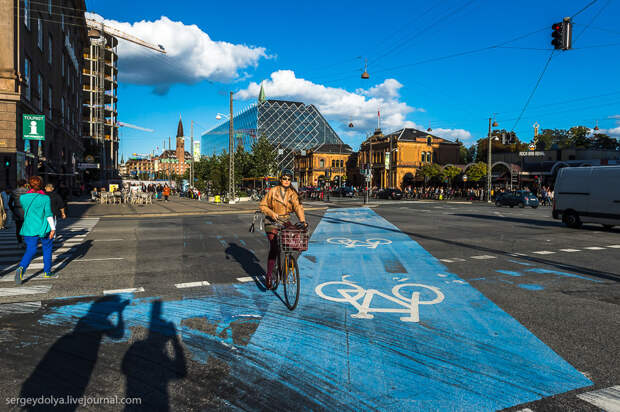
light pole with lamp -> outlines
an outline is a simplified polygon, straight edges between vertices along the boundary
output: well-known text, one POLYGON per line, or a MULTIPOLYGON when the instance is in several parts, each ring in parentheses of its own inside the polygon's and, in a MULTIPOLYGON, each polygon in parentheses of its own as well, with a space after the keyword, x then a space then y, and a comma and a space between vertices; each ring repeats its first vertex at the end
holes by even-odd
POLYGON ((488 139, 488 154, 487 177, 487 199, 488 203, 491 203, 492 174, 492 162, 491 158, 492 154, 492 137, 491 133, 492 131, 492 127, 497 127, 498 123, 494 120, 494 116, 489 118, 488 139))
POLYGON ((234 157, 233 116, 233 92, 230 92, 230 115, 226 115, 218 112, 215 119, 220 120, 223 118, 228 118, 229 122, 229 186, 228 191, 229 203, 235 203, 234 182, 234 157))

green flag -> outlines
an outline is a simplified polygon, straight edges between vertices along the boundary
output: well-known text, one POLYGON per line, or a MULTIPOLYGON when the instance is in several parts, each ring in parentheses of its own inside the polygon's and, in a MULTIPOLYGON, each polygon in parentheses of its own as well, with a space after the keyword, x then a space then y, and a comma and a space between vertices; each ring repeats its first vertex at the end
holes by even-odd
POLYGON ((261 103, 262 103, 266 100, 265 96, 264 87, 263 89, 263 85, 261 82, 261 86, 258 98, 258 102, 261 103))

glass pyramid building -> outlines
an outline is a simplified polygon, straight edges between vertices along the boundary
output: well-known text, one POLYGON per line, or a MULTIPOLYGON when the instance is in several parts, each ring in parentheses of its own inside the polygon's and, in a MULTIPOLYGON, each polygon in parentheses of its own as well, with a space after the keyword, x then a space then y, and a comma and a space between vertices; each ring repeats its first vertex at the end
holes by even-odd
MULTIPOLYGON (((246 109, 233 117, 234 136, 236 146, 242 145, 246 151, 251 151, 251 147, 258 137, 264 136, 274 145, 277 156, 278 168, 293 168, 294 153, 299 151, 308 150, 324 144, 344 144, 315 106, 297 102, 271 99, 262 101, 246 109)), ((229 143, 229 121, 226 122, 201 135, 201 149, 202 155, 210 156, 228 151, 229 143)))

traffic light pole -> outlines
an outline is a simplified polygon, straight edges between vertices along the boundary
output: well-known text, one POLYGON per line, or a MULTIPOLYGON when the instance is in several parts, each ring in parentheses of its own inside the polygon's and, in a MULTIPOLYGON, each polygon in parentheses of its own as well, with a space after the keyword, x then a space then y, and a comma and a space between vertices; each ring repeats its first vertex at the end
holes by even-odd
POLYGON ((488 203, 491 203, 491 198, 492 176, 492 162, 491 158, 492 154, 491 129, 492 125, 492 117, 489 118, 488 135, 488 150, 487 181, 487 199, 488 203))

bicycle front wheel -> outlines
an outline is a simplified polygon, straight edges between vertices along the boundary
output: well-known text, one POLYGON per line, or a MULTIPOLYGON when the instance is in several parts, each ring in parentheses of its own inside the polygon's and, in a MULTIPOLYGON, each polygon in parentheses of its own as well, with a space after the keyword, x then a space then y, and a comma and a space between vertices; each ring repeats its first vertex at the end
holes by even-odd
POLYGON ((281 279, 283 270, 282 265, 282 257, 278 256, 276 259, 275 265, 273 269, 271 281, 271 289, 269 290, 276 290, 278 287, 280 280, 281 279))
POLYGON ((285 299, 289 310, 294 310, 298 304, 300 289, 300 281, 298 265, 294 256, 290 255, 285 255, 283 271, 283 283, 285 299))

